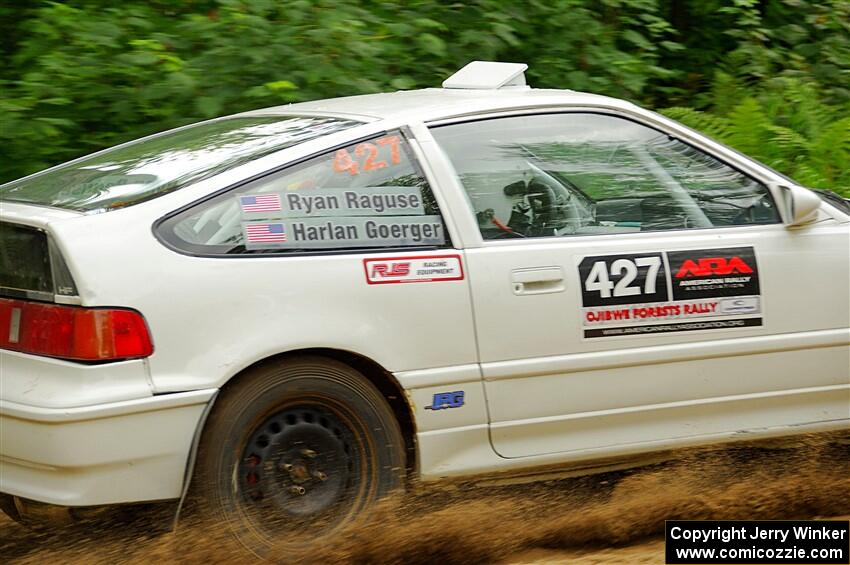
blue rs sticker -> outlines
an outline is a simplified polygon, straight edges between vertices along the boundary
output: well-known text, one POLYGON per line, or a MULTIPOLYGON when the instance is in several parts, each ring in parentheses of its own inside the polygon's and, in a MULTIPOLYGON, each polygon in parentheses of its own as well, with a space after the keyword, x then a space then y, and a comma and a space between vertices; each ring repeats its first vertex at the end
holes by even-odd
POLYGON ((433 395, 432 405, 424 407, 427 410, 439 410, 451 408, 458 408, 464 406, 464 391, 454 391, 456 392, 438 393, 433 395))

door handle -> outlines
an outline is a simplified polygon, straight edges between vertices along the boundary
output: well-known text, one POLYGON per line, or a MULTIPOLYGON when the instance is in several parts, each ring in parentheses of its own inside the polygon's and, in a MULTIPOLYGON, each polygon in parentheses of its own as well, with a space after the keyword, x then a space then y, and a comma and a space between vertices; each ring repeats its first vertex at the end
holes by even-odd
POLYGON ((559 266, 552 266, 548 267, 539 267, 515 269, 511 273, 511 282, 513 293, 517 295, 529 295, 562 292, 565 288, 563 269, 559 266))

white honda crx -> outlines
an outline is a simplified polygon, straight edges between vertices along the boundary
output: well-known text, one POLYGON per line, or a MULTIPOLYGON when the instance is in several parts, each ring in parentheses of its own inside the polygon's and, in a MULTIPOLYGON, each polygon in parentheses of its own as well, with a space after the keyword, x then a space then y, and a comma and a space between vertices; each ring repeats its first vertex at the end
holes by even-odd
POLYGON ((662 449, 847 428, 850 423, 850 216, 847 202, 829 193, 815 192, 673 121, 624 101, 571 91, 529 89, 520 64, 473 62, 438 88, 318 101, 264 109, 190 125, 115 147, 3 185, 0 233, 0 501, 12 517, 32 519, 50 510, 183 499, 191 483, 204 511, 226 523, 246 546, 261 555, 279 538, 309 541, 341 527, 413 476, 425 480, 485 473, 533 473, 542 466, 577 464, 586 469, 662 449))

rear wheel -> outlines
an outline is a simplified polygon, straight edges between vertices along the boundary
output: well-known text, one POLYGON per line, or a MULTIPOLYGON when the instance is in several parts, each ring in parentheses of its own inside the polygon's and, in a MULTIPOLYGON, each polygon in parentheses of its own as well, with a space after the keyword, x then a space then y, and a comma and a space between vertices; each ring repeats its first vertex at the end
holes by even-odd
POLYGON ((194 490, 204 514, 222 522, 246 548, 263 558, 302 551, 351 523, 380 498, 402 487, 405 467, 403 438, 391 409, 376 388, 356 370, 336 361, 323 358, 298 358, 279 365, 260 367, 243 376, 238 383, 222 392, 206 426, 198 458, 194 490))

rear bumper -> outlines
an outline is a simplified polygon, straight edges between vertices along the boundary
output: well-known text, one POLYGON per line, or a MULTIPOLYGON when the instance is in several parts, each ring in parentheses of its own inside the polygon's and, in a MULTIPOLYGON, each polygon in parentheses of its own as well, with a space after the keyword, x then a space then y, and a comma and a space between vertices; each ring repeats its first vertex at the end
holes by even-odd
POLYGON ((0 492, 46 503, 67 506, 88 506, 173 499, 181 496, 186 468, 196 431, 204 410, 216 391, 211 389, 177 393, 72 408, 40 407, 0 399, 0 492))

